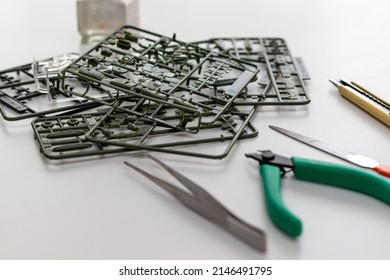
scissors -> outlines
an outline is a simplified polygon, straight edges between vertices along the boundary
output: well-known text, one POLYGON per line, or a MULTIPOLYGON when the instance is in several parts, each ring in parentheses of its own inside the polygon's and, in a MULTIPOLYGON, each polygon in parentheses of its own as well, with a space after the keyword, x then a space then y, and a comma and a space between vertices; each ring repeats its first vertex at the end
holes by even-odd
POLYGON ((147 156, 153 160, 185 186, 190 192, 184 191, 176 186, 162 179, 157 177, 126 161, 124 163, 128 166, 146 177, 168 192, 183 204, 192 210, 218 225, 260 251, 264 252, 266 249, 266 237, 263 231, 243 221, 227 209, 219 202, 197 184, 173 169, 158 159, 150 155, 147 156))
POLYGON ((290 158, 275 154, 269 150, 245 154, 246 157, 251 158, 259 162, 260 166, 260 173, 262 177, 265 199, 267 213, 271 220, 278 228, 291 237, 296 237, 300 235, 302 231, 302 224, 299 218, 296 216, 285 206, 281 197, 281 177, 287 172, 292 171, 297 179, 323 184, 330 185, 351 190, 357 191, 378 199, 390 205, 390 181, 379 175, 359 168, 357 168, 296 157, 290 158))

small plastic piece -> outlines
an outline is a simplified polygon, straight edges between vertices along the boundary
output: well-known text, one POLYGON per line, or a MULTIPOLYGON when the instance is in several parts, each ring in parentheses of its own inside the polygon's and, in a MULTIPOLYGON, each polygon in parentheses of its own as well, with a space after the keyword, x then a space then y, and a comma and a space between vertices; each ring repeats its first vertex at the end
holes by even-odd
MULTIPOLYGON (((75 110, 83 110, 95 106, 92 102, 78 97, 74 97, 61 90, 60 85, 60 71, 79 56, 79 54, 71 53, 64 54, 33 62, 0 71, 0 112, 4 119, 10 121, 15 121, 35 117, 40 117, 61 112, 75 110)), ((67 90, 82 90, 87 86, 84 82, 74 76, 63 85, 67 90)), ((96 85, 90 85, 89 90, 90 96, 96 99, 101 98, 103 94, 107 94, 108 89, 104 89, 96 85)))
MULTIPOLYGON (((302 58, 293 58, 286 42, 283 38, 271 37, 233 37, 231 38, 215 38, 205 41, 193 42, 201 47, 228 54, 240 59, 256 64, 260 70, 257 75, 257 81, 249 86, 245 92, 241 94, 239 99, 234 102, 235 105, 299 105, 303 105, 310 102, 310 98, 306 87, 303 81, 311 78, 303 62, 302 58)), ((226 81, 216 81, 219 82, 228 82, 226 81)))

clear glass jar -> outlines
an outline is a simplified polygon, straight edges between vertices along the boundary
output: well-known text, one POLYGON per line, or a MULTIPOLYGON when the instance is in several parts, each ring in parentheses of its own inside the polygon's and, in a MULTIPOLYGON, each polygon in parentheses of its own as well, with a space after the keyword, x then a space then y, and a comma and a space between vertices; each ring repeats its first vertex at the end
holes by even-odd
POLYGON ((139 26, 139 0, 77 0, 77 11, 78 29, 81 39, 81 44, 90 44, 98 42, 117 29, 125 25, 139 26))

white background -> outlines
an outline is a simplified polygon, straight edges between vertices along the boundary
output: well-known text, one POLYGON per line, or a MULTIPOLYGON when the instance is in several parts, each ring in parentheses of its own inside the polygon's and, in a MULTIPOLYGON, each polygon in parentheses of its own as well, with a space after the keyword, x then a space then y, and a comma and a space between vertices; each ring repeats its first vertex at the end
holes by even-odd
MULTIPOLYGON (((168 195, 124 166, 122 161, 127 160, 153 172, 157 172, 147 159, 139 155, 125 155, 70 161, 49 161, 40 154, 30 124, 31 120, 16 122, 0 121, 0 259, 388 259, 390 255, 390 207, 375 199, 354 192, 295 180, 290 174, 283 182, 283 197, 288 207, 302 219, 304 227, 302 236, 297 239, 287 237, 273 226, 266 215, 257 163, 244 157, 244 153, 264 148, 288 156, 299 156, 345 164, 337 159, 280 135, 268 128, 269 124, 281 126, 322 140, 357 153, 372 157, 381 162, 390 164, 389 128, 341 97, 327 79, 340 77, 356 81, 389 100, 390 2, 386 0, 358 1, 337 0, 317 1, 248 0, 234 1, 218 0, 176 1, 141 0, 140 20, 142 28, 169 36, 176 32, 178 39, 188 41, 227 36, 283 37, 288 43, 293 55, 303 57, 311 76, 308 86, 312 100, 308 106, 291 108, 260 107, 252 124, 259 130, 259 137, 237 143, 227 159, 213 160, 183 157, 166 154, 153 154, 199 183, 241 218, 266 231, 268 252, 260 253, 186 208, 168 195)), ((53 0, 20 1, 4 1, 0 10, 0 19, 2 39, 0 46, 0 68, 4 69, 26 63, 32 60, 80 50, 77 28, 75 1, 53 0)), ((202 151, 212 151, 212 147, 201 146, 202 151)))

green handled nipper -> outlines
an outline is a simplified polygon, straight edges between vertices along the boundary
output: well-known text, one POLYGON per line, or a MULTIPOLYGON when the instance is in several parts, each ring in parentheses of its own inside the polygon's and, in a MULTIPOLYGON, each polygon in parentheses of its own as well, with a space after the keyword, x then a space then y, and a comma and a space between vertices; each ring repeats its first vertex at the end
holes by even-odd
POLYGON ((357 168, 296 157, 289 158, 275 154, 268 150, 255 153, 244 154, 247 157, 252 158, 258 161, 260 165, 260 173, 262 177, 264 189, 266 209, 270 218, 275 225, 289 236, 296 237, 300 235, 302 231, 302 224, 299 218, 297 217, 286 208, 281 197, 281 178, 287 171, 292 171, 297 179, 339 187, 363 193, 378 199, 390 205, 390 181, 381 176, 374 173, 357 168))

